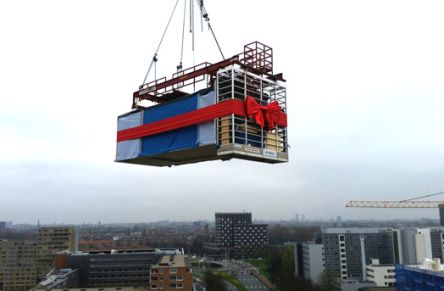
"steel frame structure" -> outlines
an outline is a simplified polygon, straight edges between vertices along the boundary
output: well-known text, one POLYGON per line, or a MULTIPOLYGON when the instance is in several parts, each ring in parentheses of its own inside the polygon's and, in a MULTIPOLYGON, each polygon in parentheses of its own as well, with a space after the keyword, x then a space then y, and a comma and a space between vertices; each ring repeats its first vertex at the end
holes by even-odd
POLYGON ((279 80, 284 81, 282 74, 273 75, 273 53, 272 48, 256 41, 244 46, 244 52, 214 64, 206 62, 174 73, 170 79, 164 77, 141 85, 138 90, 133 93, 133 97, 132 108, 137 108, 142 100, 148 100, 156 103, 160 103, 171 100, 165 96, 188 86, 196 86, 196 84, 205 81, 207 87, 211 86, 216 75, 219 70, 230 66, 237 65, 245 70, 256 74, 273 81, 279 80))
MULTIPOLYGON (((286 100, 286 88, 284 84, 250 72, 236 65, 233 65, 222 70, 219 70, 216 77, 216 87, 218 102, 222 102, 229 99, 236 99, 244 101, 248 95, 255 98, 258 103, 264 105, 277 100, 283 111, 287 113, 286 100)), ((231 115, 219 118, 216 125, 217 129, 218 145, 237 144, 274 152, 288 152, 287 133, 287 128, 276 125, 273 129, 269 130, 261 127, 247 117, 231 114, 231 115)))

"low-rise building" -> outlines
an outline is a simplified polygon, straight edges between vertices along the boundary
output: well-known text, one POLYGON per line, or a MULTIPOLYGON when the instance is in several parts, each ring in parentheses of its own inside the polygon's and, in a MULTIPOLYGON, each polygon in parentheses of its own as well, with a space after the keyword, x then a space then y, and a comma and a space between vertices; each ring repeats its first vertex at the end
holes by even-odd
POLYGON ((150 289, 152 277, 155 272, 151 269, 157 270, 161 270, 167 275, 157 276, 156 282, 164 284, 166 287, 162 290, 175 290, 172 285, 176 283, 176 289, 187 290, 193 289, 185 289, 192 283, 191 270, 188 265, 181 249, 127 249, 121 250, 100 251, 87 253, 83 252, 61 252, 56 255, 54 259, 54 270, 47 274, 44 280, 39 283, 34 289, 67 289, 72 290, 76 288, 86 289, 103 288, 123 288, 130 287, 146 289, 150 289))
POLYGON ((162 257, 158 264, 151 266, 151 290, 162 290, 167 291, 174 290, 193 291, 192 282, 192 274, 190 266, 186 259, 186 257, 182 255, 168 255, 162 257))
POLYGON ((432 259, 425 259, 422 265, 397 265, 395 269, 396 275, 397 287, 397 291, 424 290, 424 291, 433 290, 444 290, 444 265, 441 264, 439 259, 430 260, 432 259))
POLYGON ((38 290, 43 289, 47 290, 49 289, 53 290, 54 289, 62 289, 73 288, 78 287, 78 281, 79 269, 54 269, 49 273, 47 274, 46 279, 40 282, 34 289, 38 290))
POLYGON ((388 264, 380 264, 378 259, 372 259, 372 263, 366 266, 367 280, 375 283, 377 287, 391 287, 396 286, 395 266, 388 264))

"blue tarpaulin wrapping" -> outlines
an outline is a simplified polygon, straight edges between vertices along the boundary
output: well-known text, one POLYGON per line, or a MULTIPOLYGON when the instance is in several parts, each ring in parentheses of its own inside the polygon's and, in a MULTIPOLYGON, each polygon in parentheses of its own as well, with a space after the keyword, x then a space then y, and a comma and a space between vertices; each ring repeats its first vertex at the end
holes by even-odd
MULTIPOLYGON (((187 127, 168 132, 166 132, 151 136, 142 138, 142 145, 141 156, 149 156, 187 148, 192 148, 198 146, 197 137, 197 125, 187 127)), ((198 96, 197 94, 195 95, 187 96, 186 98, 177 100, 157 106, 150 107, 144 110, 144 124, 148 124, 155 121, 161 120, 196 110, 197 110, 198 96)))
MULTIPOLYGON (((140 157, 147 157, 179 150, 196 148, 202 145, 208 145, 215 144, 215 128, 213 120, 208 122, 150 136, 141 139, 118 142, 116 160, 120 161, 140 157)), ((138 116, 132 116, 137 113, 126 114, 118 118, 118 129, 120 130, 142 125, 130 121, 143 119, 143 124, 147 124, 196 110, 216 103, 215 91, 206 89, 191 95, 159 105, 149 107, 140 112, 138 116)))

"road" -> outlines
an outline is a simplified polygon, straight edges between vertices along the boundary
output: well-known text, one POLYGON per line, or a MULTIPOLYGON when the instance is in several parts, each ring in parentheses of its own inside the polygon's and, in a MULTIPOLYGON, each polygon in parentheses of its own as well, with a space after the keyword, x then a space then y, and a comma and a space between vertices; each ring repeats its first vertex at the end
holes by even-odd
MULTIPOLYGON (((246 288, 246 289, 250 291, 259 290, 270 291, 270 289, 268 288, 260 281, 253 275, 250 272, 250 268, 252 267, 245 263, 237 261, 226 261, 224 262, 228 270, 230 270, 240 281, 246 288)), ((231 287, 230 290, 231 291, 231 287)))

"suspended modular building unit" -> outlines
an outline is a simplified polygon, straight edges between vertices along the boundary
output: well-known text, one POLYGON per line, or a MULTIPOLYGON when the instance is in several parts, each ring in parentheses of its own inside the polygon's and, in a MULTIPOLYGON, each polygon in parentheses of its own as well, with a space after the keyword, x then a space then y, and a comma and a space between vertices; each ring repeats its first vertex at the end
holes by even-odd
POLYGON ((281 74, 273 74, 273 53, 271 48, 258 42, 254 42, 245 46, 243 53, 215 64, 205 63, 175 73, 171 79, 162 78, 143 85, 133 95, 133 110, 118 117, 117 148, 116 161, 120 162, 156 166, 170 166, 214 160, 227 160, 235 158, 268 163, 277 163, 288 162, 287 114, 285 81, 281 74), (145 105, 148 100, 150 105, 145 105))

